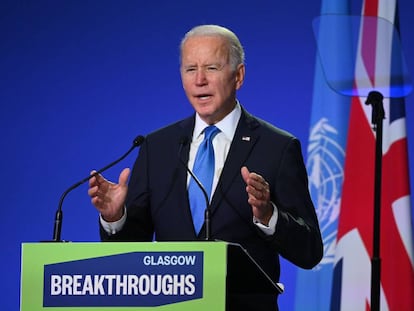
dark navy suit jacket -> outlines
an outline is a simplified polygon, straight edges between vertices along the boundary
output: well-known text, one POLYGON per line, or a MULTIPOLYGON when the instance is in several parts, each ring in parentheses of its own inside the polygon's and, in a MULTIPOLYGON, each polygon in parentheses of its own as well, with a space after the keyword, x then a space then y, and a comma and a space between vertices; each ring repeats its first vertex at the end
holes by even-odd
MULTIPOLYGON (((316 214, 308 190, 307 174, 304 164, 299 141, 291 135, 251 115, 242 108, 242 113, 219 181, 211 202, 211 238, 241 244, 274 281, 278 281, 280 275, 279 254, 299 267, 308 269, 316 265, 322 259, 323 247, 316 214), (247 166, 250 171, 262 175, 270 185, 271 200, 278 208, 278 219, 274 235, 266 236, 253 223, 252 209, 247 200, 246 185, 242 178, 240 170, 242 166, 247 166)), ((109 236, 101 229, 102 240, 141 241, 151 241, 155 235, 156 241, 192 241, 205 238, 205 228, 196 236, 192 221, 187 192, 187 171, 183 163, 187 163, 191 138, 195 120, 193 116, 149 134, 142 145, 131 175, 126 203, 127 209, 127 219, 124 228, 116 234, 109 236)))

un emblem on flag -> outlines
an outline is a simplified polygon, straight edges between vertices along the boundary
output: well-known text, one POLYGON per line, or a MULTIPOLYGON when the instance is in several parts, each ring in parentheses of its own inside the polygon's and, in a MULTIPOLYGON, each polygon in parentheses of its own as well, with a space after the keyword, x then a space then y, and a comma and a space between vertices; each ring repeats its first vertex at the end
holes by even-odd
POLYGON ((314 203, 320 226, 324 245, 324 256, 318 266, 328 264, 333 264, 335 252, 337 228, 342 187, 344 175, 343 166, 345 154, 344 150, 337 140, 338 136, 338 131, 332 126, 331 126, 326 118, 321 118, 311 129, 308 148, 308 156, 306 164, 309 176, 309 189, 314 203))

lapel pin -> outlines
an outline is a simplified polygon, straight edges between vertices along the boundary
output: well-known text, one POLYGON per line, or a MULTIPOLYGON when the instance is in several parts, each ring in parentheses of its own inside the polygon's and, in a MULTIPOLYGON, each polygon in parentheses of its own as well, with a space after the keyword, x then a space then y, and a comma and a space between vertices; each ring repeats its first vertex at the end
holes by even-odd
POLYGON ((250 141, 250 136, 243 136, 242 139, 244 141, 250 141))

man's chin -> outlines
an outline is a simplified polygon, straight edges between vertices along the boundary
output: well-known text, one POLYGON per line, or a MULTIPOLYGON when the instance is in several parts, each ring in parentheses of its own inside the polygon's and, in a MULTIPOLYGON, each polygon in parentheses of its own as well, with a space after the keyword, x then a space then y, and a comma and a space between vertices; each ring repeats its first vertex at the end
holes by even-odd
POLYGON ((202 110, 200 110, 196 112, 198 113, 198 114, 202 120, 209 124, 212 124, 217 122, 217 113, 214 113, 210 111, 202 110))

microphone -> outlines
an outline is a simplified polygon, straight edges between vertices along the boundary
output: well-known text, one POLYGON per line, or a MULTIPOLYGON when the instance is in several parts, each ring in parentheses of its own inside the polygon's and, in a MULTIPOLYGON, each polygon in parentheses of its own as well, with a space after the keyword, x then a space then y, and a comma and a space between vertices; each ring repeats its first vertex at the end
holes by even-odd
POLYGON ((143 143, 145 139, 143 136, 139 135, 133 140, 133 144, 127 152, 119 158, 92 174, 91 174, 78 182, 69 187, 62 195, 59 202, 58 208, 56 212, 55 219, 53 235, 53 239, 52 242, 63 242, 61 239, 61 234, 63 214, 62 207, 63 201, 67 194, 87 181, 92 178, 110 168, 122 160, 131 153, 133 149, 139 146, 143 143))
POLYGON ((195 174, 190 170, 187 164, 182 160, 181 156, 181 152, 184 145, 188 144, 189 140, 189 138, 185 136, 181 137, 179 144, 180 144, 178 155, 178 156, 181 163, 186 169, 186 170, 191 176, 194 180, 202 192, 204 196, 206 202, 206 206, 204 216, 206 232, 206 235, 205 240, 207 241, 211 241, 211 218, 210 203, 209 198, 207 192, 202 184, 195 174))

